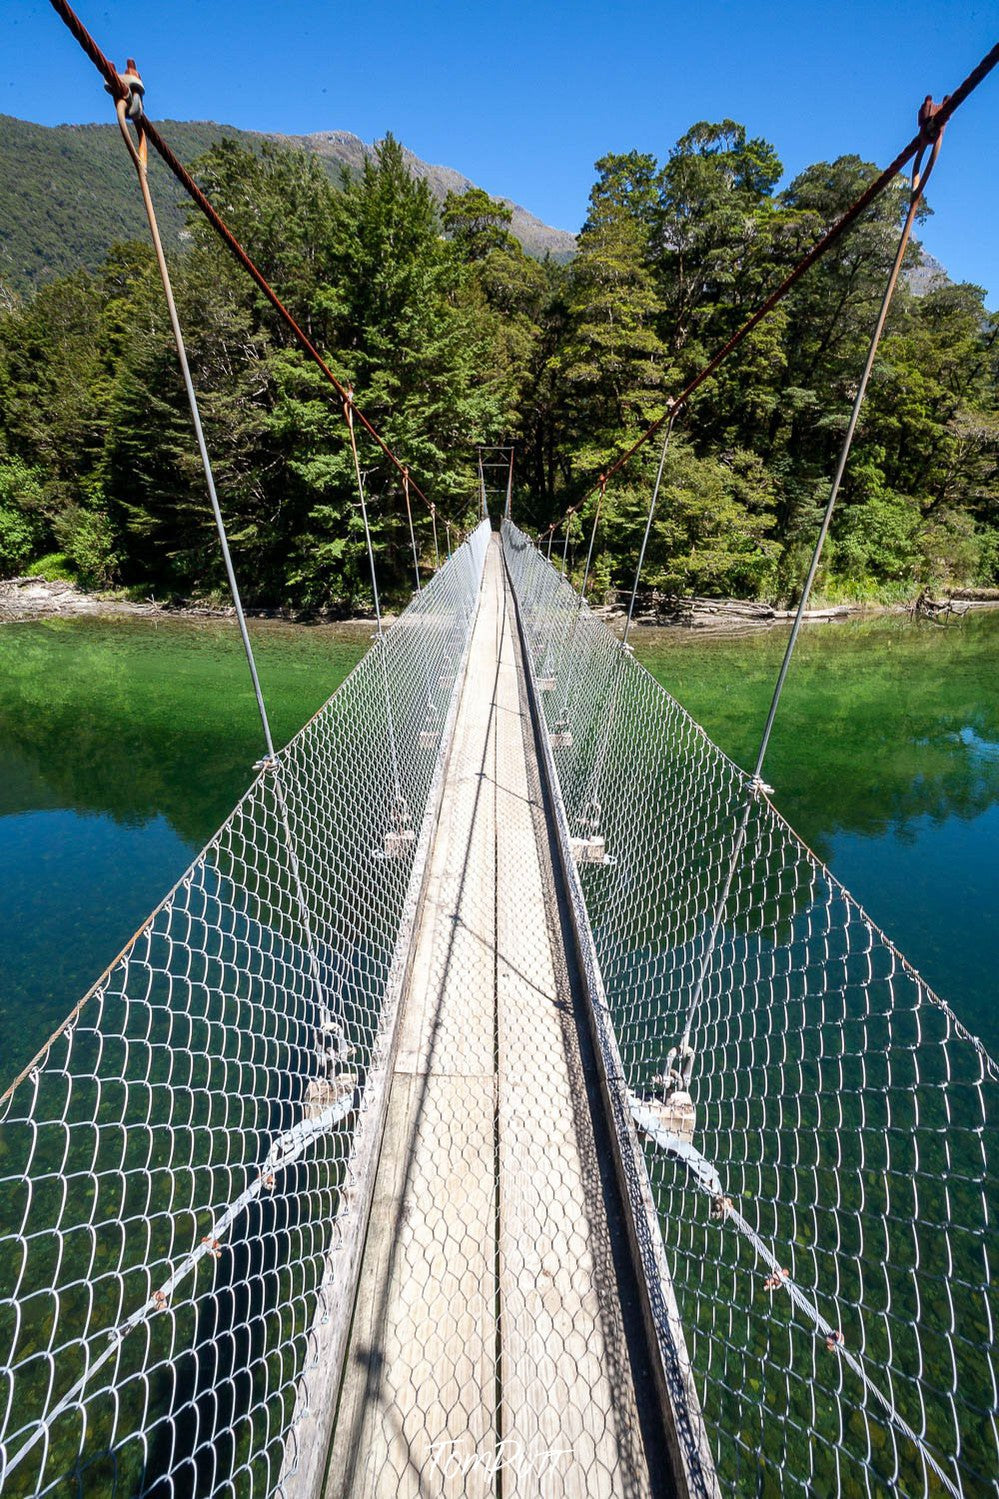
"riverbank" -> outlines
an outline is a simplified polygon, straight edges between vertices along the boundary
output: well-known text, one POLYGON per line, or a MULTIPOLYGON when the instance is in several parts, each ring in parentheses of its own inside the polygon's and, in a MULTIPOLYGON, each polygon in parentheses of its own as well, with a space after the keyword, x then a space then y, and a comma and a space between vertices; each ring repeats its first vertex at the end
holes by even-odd
POLYGON ((51 618, 121 614, 139 616, 157 613, 157 605, 86 593, 69 581, 52 581, 34 577, 18 577, 0 582, 0 622, 13 622, 51 618))
MULTIPOLYGON (((166 604, 151 600, 133 600, 119 593, 89 592, 70 581, 25 576, 0 581, 0 624, 59 618, 102 617, 124 616, 154 618, 159 616, 221 620, 234 617, 232 605, 214 606, 200 603, 166 604)), ((246 609, 249 618, 291 623, 331 623, 362 626, 373 624, 372 618, 319 616, 307 622, 290 610, 246 609)), ((383 617, 388 623, 394 615, 383 611, 383 617)))
MULTIPOLYGON (((133 616, 226 619, 234 616, 232 605, 214 606, 204 603, 160 603, 154 600, 135 600, 115 592, 89 592, 71 581, 24 576, 0 581, 0 624, 54 618, 133 616)), ((701 632, 724 633, 765 630, 794 619, 795 611, 759 601, 695 597, 679 598, 654 595, 643 600, 634 620, 637 626, 682 627, 701 632)), ((892 615, 907 615, 942 621, 975 611, 999 608, 999 589, 958 588, 933 596, 926 589, 907 602, 854 601, 819 604, 805 611, 806 622, 832 622, 892 615)), ((278 609, 246 609, 249 618, 297 624, 332 623, 363 626, 372 624, 372 617, 319 616, 306 620, 293 611, 278 609)), ((594 611, 613 627, 626 616, 627 596, 620 592, 594 611)), ((390 612, 382 612, 387 623, 395 616, 390 612)))
MULTIPOLYGON (((645 598, 635 617, 635 625, 660 628, 678 627, 702 632, 723 633, 763 630, 794 620, 796 610, 758 601, 693 597, 678 598, 653 595, 651 600, 645 598)), ((872 600, 816 604, 804 612, 803 620, 814 623, 832 622, 903 615, 940 622, 973 612, 999 608, 999 589, 955 588, 936 595, 924 588, 908 601, 885 603, 872 600)), ((595 611, 613 627, 626 616, 627 596, 619 593, 608 603, 595 611)))

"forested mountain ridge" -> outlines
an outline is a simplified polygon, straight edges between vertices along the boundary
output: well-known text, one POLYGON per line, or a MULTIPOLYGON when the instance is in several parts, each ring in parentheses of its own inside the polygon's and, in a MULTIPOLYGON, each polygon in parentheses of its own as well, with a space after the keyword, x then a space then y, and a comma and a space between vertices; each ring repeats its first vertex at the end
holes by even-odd
MULTIPOLYGON (((697 123, 661 159, 637 150, 600 159, 576 256, 567 264, 529 257, 511 231, 512 210, 476 189, 448 193, 439 205, 391 136, 335 185, 317 153, 221 142, 196 161, 196 175, 300 322, 444 516, 460 526, 475 520, 475 443, 516 443, 515 516, 541 527, 575 506, 567 558, 579 576, 597 477, 665 408, 666 403, 877 174, 856 155, 811 165, 786 186, 776 149, 729 120, 697 123)), ((113 245, 95 271, 77 270, 0 309, 0 572, 62 568, 86 581, 176 596, 212 593, 223 581, 155 267, 145 237, 113 245)), ((698 393, 675 427, 644 576, 657 589, 789 600, 800 585, 907 204, 907 185, 896 181, 698 393)), ((981 289, 929 275, 920 295, 900 285, 874 370, 818 584, 827 597, 904 597, 929 584, 999 583, 999 316, 986 312, 981 289)), ((196 214, 170 259, 223 506, 250 602, 312 610, 363 606, 368 588, 353 469, 335 396, 196 214)), ((649 443, 609 485, 597 537, 594 590, 630 582, 659 450, 649 443)), ((363 438, 361 457, 384 585, 406 590, 408 539, 397 474, 363 438)), ((422 516, 419 538, 430 561, 431 527, 422 516)))
MULTIPOLYGON (((131 169, 115 124, 42 126, 0 113, 0 281, 20 293, 46 279, 81 268, 96 270, 114 241, 145 236, 146 228, 131 169)), ((214 122, 164 120, 161 128, 185 166, 226 137, 256 151, 266 141, 315 153, 336 182, 343 166, 357 174, 374 149, 347 131, 329 131, 298 137, 241 130, 214 122)), ((575 235, 548 226, 519 206, 504 199, 512 211, 510 229, 529 254, 567 260, 575 250, 575 235)), ((180 245, 186 221, 180 191, 152 153, 151 174, 159 184, 161 230, 167 246, 180 245)), ((431 165, 406 151, 406 163, 413 176, 426 181, 436 202, 442 203, 448 192, 464 192, 475 185, 451 167, 431 165)))

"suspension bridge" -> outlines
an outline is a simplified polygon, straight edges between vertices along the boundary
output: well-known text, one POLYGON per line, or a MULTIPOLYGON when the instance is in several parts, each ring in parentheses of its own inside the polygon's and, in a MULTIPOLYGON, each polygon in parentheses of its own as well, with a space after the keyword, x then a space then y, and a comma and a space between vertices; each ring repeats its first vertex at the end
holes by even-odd
MULTIPOLYGON (((549 555, 555 529, 532 539, 512 521, 513 451, 479 451, 479 523, 424 583, 413 530, 414 595, 390 629, 383 625, 369 532, 376 631, 371 648, 333 697, 283 750, 273 747, 162 253, 161 268, 267 749, 250 788, 206 848, 1 1099, 0 1487, 5 1495, 459 1496, 982 1495, 999 1493, 999 1382, 990 1255, 997 1204, 994 1158, 999 1067, 775 810, 762 775, 769 734, 913 218, 947 118, 999 59, 998 47, 943 106, 923 106, 919 133, 882 178, 915 159, 910 209, 753 773, 738 768, 633 657, 628 643, 590 611, 585 589, 608 473, 600 476, 582 592, 549 555)), ((146 142, 171 155, 143 113, 137 69, 118 75, 63 0, 52 1, 107 79, 160 249, 145 170, 146 142)), ((356 427, 382 441, 231 234, 227 242, 337 389, 354 455, 360 513, 368 521, 356 427)), ((731 341, 731 350, 863 209, 860 199, 731 341)), ((644 436, 669 432, 702 371, 644 436)), ((225 237, 219 216, 176 162, 178 175, 225 237)), ((400 474, 407 512, 419 486, 383 443, 400 474)), ((661 458, 648 512, 647 542, 663 476, 661 458)))

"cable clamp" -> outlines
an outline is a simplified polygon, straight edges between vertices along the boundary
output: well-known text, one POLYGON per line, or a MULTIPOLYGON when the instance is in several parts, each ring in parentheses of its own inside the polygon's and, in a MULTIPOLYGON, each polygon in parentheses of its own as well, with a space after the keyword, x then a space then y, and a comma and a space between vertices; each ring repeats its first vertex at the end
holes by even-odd
POLYGON ((687 1042, 682 1041, 668 1051, 665 1072, 654 1080, 655 1084, 663 1089, 666 1100, 676 1092, 689 1092, 693 1076, 696 1054, 694 1048, 687 1042))
POLYGON ((946 127, 937 121, 936 117, 950 96, 946 95, 940 104, 934 102, 932 96, 928 94, 919 109, 917 118, 920 132, 925 142, 932 143, 936 141, 946 127))
POLYGON ((749 793, 756 798, 762 796, 767 797, 774 795, 774 787, 765 782, 760 775, 754 775, 749 779, 748 786, 749 793))
POLYGON ((264 755, 261 759, 254 762, 253 769, 260 771, 276 771, 279 763, 276 754, 264 755))
MULTIPOLYGON (((127 97, 126 116, 129 120, 138 121, 143 117, 143 108, 144 86, 134 59, 129 58, 126 63, 125 72, 117 75, 127 97)), ((105 91, 111 94, 112 90, 110 84, 105 84, 105 91)))

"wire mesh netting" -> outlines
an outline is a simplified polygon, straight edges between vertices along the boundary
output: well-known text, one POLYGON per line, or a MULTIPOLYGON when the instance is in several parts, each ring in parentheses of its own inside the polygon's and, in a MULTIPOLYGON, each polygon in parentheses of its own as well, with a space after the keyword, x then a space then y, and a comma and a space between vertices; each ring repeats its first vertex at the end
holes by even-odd
POLYGON ((694 1378, 722 1493, 981 1495, 998 1493, 996 1303, 990 1289, 989 1251, 998 1195, 991 1172, 999 1073, 989 1057, 780 817, 761 788, 731 762, 605 626, 522 532, 506 522, 504 540, 561 797, 560 813, 652 1189, 694 1378))
POLYGON ((476 605, 488 533, 484 524, 420 593, 309 724, 261 772, 221 830, 0 1104, 0 1346, 3 1352, 0 1415, 3 1494, 273 1494, 296 1468, 295 1428, 307 1412, 319 1334, 337 1292, 356 1138, 381 1097, 372 1086, 386 1064, 460 670, 476 605))

